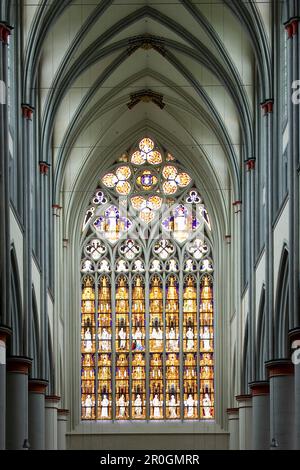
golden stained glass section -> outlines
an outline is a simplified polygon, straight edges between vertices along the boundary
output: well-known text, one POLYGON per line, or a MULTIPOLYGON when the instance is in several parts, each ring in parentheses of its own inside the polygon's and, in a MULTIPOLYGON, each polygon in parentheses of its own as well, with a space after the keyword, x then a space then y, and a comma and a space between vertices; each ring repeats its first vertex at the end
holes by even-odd
POLYGON ((127 181, 119 181, 116 186, 116 191, 121 195, 128 195, 130 193, 131 187, 130 183, 127 181))
POLYGON ((131 170, 129 166, 121 166, 116 169, 116 175, 118 179, 119 180, 121 181, 129 179, 131 175, 131 170))
POLYGON ((112 419, 112 394, 111 371, 111 359, 112 345, 111 341, 112 335, 112 319, 111 296, 111 290, 110 281, 108 276, 104 276, 99 280, 98 293, 98 408, 98 419, 105 420, 112 419))
POLYGON ((158 151, 152 151, 147 155, 147 159, 148 163, 152 164, 153 165, 157 165, 161 163, 162 163, 162 157, 160 152, 158 151))
POLYGON ((145 357, 146 343, 146 338, 145 299, 145 292, 143 280, 142 276, 137 276, 134 280, 132 295, 132 307, 131 324, 132 338, 131 347, 132 353, 131 392, 132 414, 132 419, 145 419, 146 415, 146 371, 145 367, 146 361, 145 357))
POLYGON ((81 307, 81 415, 83 420, 91 420, 96 418, 95 369, 95 338, 96 334, 95 315, 95 286, 93 277, 88 276, 83 279, 81 307))
POLYGON ((178 281, 176 277, 172 275, 168 278, 167 283, 165 315, 166 334, 167 342, 166 348, 168 352, 166 358, 166 394, 165 398, 166 402, 166 419, 180 419, 180 391, 179 358, 179 304, 178 281))
POLYGON ((153 150, 155 144, 154 143, 150 138, 144 138, 140 141, 139 145, 139 149, 144 152, 147 153, 153 150))
POLYGON ((197 361, 196 361, 198 345, 197 339, 198 335, 197 320, 197 288, 195 276, 188 276, 185 280, 183 294, 183 340, 184 362, 184 417, 187 419, 194 419, 198 418, 197 377, 197 361))
POLYGON ((133 153, 131 157, 131 162, 135 165, 141 165, 145 162, 146 158, 146 156, 145 154, 138 151, 137 151, 133 153))
POLYGON ((176 177, 178 172, 176 167, 171 165, 166 165, 163 169, 162 173, 164 178, 166 179, 175 180, 175 176, 176 177))
POLYGON ((202 279, 201 283, 200 296, 201 300, 200 307, 200 418, 203 419, 210 420, 214 418, 214 350, 213 327, 213 282, 211 276, 205 275, 202 279))
POLYGON ((163 192, 167 195, 171 195, 176 193, 177 189, 177 185, 175 181, 165 181, 163 184, 163 192))
POLYGON ((118 179, 116 175, 112 173, 107 173, 102 179, 103 184, 107 187, 110 188, 116 187, 115 186, 118 181, 118 179))

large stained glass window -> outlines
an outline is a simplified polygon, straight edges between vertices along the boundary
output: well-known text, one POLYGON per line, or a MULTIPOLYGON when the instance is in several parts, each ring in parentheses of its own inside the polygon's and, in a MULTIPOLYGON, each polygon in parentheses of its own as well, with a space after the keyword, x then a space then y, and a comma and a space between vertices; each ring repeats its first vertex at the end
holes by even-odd
POLYGON ((81 420, 214 420, 214 352, 213 249, 210 220, 205 206, 191 175, 184 170, 174 156, 158 146, 152 138, 146 137, 124 155, 105 173, 99 176, 99 185, 83 218, 82 235, 81 284, 81 420))

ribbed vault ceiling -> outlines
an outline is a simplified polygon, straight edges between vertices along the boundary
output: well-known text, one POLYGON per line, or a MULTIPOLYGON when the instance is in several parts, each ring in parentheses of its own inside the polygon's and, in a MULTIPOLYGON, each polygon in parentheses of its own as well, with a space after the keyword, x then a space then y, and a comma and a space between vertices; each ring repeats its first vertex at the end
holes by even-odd
POLYGON ((117 156, 144 133, 149 133, 184 159, 189 167, 195 170, 206 197, 214 205, 219 204, 226 212, 233 199, 239 197, 241 164, 253 151, 252 134, 254 102, 254 86, 257 72, 263 88, 268 94, 268 55, 262 43, 268 34, 268 7, 250 2, 203 0, 192 2, 188 0, 141 0, 129 1, 93 0, 32 2, 24 1, 25 33, 25 77, 24 92, 27 102, 34 102, 33 90, 37 89, 41 107, 41 152, 52 163, 55 184, 54 197, 61 200, 66 208, 70 207, 74 196, 88 181, 91 186, 86 191, 92 191, 97 181, 97 168, 114 161, 117 156), (145 97, 129 110, 130 94, 146 91, 162 95, 163 107, 145 97))

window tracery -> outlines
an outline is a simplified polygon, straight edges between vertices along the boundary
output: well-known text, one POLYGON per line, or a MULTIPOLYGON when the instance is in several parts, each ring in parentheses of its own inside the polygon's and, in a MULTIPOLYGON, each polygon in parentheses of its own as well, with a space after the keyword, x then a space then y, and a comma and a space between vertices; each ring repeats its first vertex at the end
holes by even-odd
POLYGON ((122 156, 111 170, 100 177, 100 183, 84 216, 81 269, 82 283, 81 308, 81 415, 83 420, 186 420, 214 418, 214 356, 213 261, 210 236, 211 227, 207 211, 190 175, 182 169, 173 155, 160 149, 153 140, 147 137, 141 140, 137 147, 122 156), (141 237, 140 227, 149 227, 150 237, 141 237), (156 227, 155 235, 151 228, 156 227))

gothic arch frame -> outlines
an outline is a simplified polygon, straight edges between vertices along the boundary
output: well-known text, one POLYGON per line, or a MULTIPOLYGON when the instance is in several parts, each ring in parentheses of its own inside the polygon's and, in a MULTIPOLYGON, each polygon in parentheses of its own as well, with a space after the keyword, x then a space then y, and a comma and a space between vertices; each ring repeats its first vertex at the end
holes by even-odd
POLYGON ((289 353, 288 337, 289 327, 289 309, 288 305, 289 293, 289 274, 288 270, 289 260, 289 253, 287 244, 283 245, 278 273, 275 300, 275 312, 274 331, 273 335, 274 341, 274 350, 276 357, 286 358, 289 353))
POLYGON ((266 306, 266 292, 265 285, 263 285, 260 295, 260 299, 259 303, 257 324, 256 345, 257 356, 256 357, 256 376, 258 380, 264 380, 266 376, 265 367, 265 362, 267 359, 267 355, 266 342, 267 338, 266 323, 266 318, 265 320, 266 312, 265 308, 266 306))
POLYGON ((13 333, 10 342, 10 351, 12 355, 23 355, 23 346, 22 327, 24 319, 23 314, 21 288, 19 269, 17 257, 14 246, 12 243, 10 253, 11 275, 11 310, 10 314, 11 316, 10 320, 12 327, 13 333))
POLYGON ((37 303, 35 291, 33 284, 32 287, 32 322, 31 329, 32 327, 31 342, 32 340, 31 347, 32 362, 31 371, 31 377, 36 378, 40 378, 40 357, 41 351, 40 338, 39 323, 37 303))

